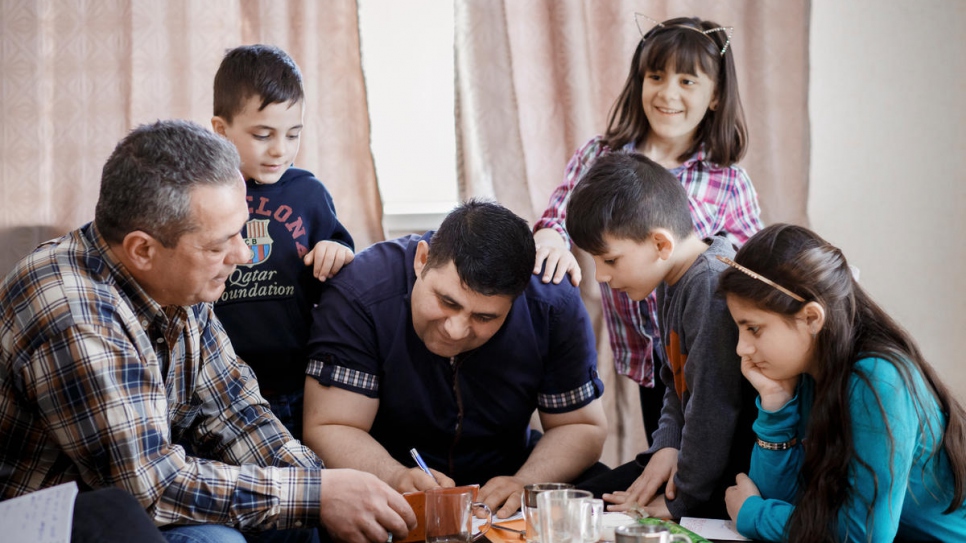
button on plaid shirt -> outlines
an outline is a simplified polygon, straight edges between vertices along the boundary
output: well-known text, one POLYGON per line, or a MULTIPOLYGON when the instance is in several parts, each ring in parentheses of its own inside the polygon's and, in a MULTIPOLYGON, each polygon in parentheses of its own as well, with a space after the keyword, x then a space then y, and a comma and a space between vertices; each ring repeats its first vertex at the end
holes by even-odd
POLYGON ((16 266, 0 287, 0 500, 72 480, 93 488, 119 486, 135 496, 159 525, 194 523, 230 524, 242 528, 289 527, 319 523, 321 461, 293 438, 271 413, 260 394, 252 371, 237 360, 221 325, 215 318, 210 304, 162 308, 146 294, 112 254, 91 224, 42 246, 16 266), (187 443, 193 454, 177 443, 187 443))
MULTIPOLYGON (((722 167, 705 161, 704 152, 700 151, 670 172, 680 180, 689 194, 691 216, 699 237, 703 239, 722 232, 734 245, 739 246, 763 227, 756 192, 746 172, 738 166, 722 167)), ((600 284, 603 312, 613 353, 617 373, 628 377, 643 386, 653 387, 655 378, 652 345, 660 341, 657 320, 657 304, 654 292, 641 302, 635 302, 621 292, 615 292, 605 284, 600 284)), ((597 158, 611 151, 598 135, 578 150, 567 165, 564 181, 553 192, 546 210, 534 226, 534 231, 550 227, 560 234, 569 246, 570 238, 565 229, 566 205, 575 186, 597 158)), ((624 150, 634 152, 634 142, 625 145, 624 150)))

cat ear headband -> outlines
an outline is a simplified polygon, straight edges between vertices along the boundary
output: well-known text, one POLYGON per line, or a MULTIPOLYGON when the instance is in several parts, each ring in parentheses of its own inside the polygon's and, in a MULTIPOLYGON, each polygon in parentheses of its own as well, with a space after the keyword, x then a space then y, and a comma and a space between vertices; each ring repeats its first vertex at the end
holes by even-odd
POLYGON ((796 300, 803 303, 807 300, 796 294, 790 290, 780 285, 765 277, 758 274, 728 258, 717 254, 716 258, 720 261, 742 272, 747 275, 768 285, 778 290, 796 300))
POLYGON ((645 23, 649 22, 651 27, 670 28, 684 28, 701 33, 713 41, 710 34, 716 32, 724 32, 726 36, 725 44, 720 51, 720 56, 723 56, 729 47, 731 38, 734 31, 734 27, 718 27, 706 30, 702 30, 691 26, 678 24, 669 26, 665 24, 640 13, 635 13, 635 22, 643 40, 647 32, 642 27, 642 19, 646 20, 645 23))

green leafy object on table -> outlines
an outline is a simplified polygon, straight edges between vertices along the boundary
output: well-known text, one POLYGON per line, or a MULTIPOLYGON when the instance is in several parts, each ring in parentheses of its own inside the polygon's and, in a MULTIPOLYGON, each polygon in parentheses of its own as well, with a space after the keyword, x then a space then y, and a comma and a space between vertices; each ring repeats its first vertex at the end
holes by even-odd
POLYGON ((687 536, 691 539, 692 543, 711 543, 709 540, 687 529, 672 521, 667 521, 655 518, 642 518, 637 521, 638 523, 648 525, 659 525, 667 527, 672 534, 682 534, 687 536))

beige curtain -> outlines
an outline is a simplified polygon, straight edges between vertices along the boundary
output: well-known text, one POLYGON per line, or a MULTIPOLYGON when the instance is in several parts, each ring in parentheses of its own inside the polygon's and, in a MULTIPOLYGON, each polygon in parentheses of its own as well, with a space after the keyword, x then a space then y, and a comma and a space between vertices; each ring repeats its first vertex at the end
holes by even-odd
POLYGON ((225 50, 244 43, 269 43, 284 48, 302 68, 306 91, 305 130, 296 165, 313 171, 333 194, 339 214, 361 248, 383 238, 381 205, 369 145, 369 122, 361 67, 356 0, 323 1, 219 0, 192 1, 120 0, 5 0, 0 3, 0 239, 0 274, 5 274, 16 261, 39 243, 91 220, 98 194, 101 167, 117 142, 137 124, 168 118, 186 118, 210 127, 213 78, 225 50))
MULTIPOLYGON (((730 53, 735 55, 740 91, 749 126, 751 148, 742 162, 758 191, 764 221, 807 224, 808 134, 807 100, 809 0, 766 2, 751 0, 608 0, 464 0, 456 2, 457 124, 461 196, 493 196, 530 221, 540 216, 553 189, 562 181, 565 164, 579 145, 604 130, 609 110, 622 87, 639 34, 632 15, 637 11, 658 20, 679 16, 697 16, 735 27, 730 53)), ((598 332, 600 367, 607 389, 604 399, 611 431, 603 459, 612 466, 628 460, 646 445, 636 387, 629 379, 615 377, 600 312, 599 292, 593 281, 592 262, 582 257, 585 279, 581 287, 598 332)))

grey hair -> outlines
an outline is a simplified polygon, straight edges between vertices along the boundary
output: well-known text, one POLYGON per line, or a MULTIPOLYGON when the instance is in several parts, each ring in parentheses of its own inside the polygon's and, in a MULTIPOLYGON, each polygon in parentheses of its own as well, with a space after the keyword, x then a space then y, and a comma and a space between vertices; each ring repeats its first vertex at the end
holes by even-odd
POLYGON ((197 227, 191 218, 190 193, 195 187, 228 185, 240 178, 240 160, 236 149, 229 141, 194 122, 182 120, 167 120, 138 126, 119 142, 103 167, 99 197, 95 212, 94 224, 105 240, 113 244, 121 243, 128 233, 139 230, 151 235, 166 247, 175 247, 181 236, 197 227))

